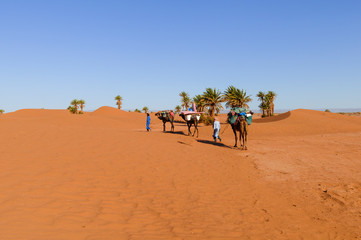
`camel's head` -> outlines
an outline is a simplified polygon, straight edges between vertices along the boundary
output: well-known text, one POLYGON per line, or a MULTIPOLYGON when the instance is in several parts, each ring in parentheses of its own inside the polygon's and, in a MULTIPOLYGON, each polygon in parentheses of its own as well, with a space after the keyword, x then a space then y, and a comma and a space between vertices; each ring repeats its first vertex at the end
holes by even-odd
POLYGON ((159 111, 155 114, 159 119, 163 120, 161 119, 166 119, 167 118, 169 113, 166 111, 159 111))

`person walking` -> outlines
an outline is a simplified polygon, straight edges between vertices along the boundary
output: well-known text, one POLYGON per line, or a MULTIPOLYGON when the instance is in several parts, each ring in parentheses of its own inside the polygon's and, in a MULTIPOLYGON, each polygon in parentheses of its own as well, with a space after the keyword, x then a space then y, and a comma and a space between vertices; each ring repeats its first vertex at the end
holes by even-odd
POLYGON ((150 127, 150 123, 151 119, 149 113, 147 113, 147 115, 146 128, 148 132, 151 130, 150 127))
POLYGON ((221 129, 220 124, 220 123, 216 117, 214 120, 214 122, 213 126, 214 130, 213 137, 215 142, 216 142, 218 137, 219 141, 221 141, 221 138, 219 137, 220 127, 221 129))

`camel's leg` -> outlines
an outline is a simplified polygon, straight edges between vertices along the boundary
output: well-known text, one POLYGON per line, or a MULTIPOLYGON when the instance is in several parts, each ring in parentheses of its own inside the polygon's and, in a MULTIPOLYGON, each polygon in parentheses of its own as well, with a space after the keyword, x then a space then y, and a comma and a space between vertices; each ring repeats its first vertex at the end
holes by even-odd
POLYGON ((248 131, 247 127, 248 129, 247 123, 244 123, 244 150, 247 150, 247 145, 246 147, 247 143, 247 134, 248 136, 247 129, 248 131))
POLYGON ((240 132, 239 140, 240 142, 240 148, 243 149, 244 147, 244 141, 241 141, 245 139, 243 137, 243 132, 242 127, 241 125, 240 132))
POLYGON ((194 134, 197 130, 197 134, 196 138, 198 138, 199 131, 198 128, 198 122, 199 121, 195 120, 194 125, 195 125, 195 129, 194 134))
POLYGON ((191 129, 191 123, 189 122, 187 122, 188 130, 188 137, 191 133, 190 127, 191 129))
POLYGON ((163 132, 165 132, 165 126, 166 122, 164 120, 163 122, 163 132))
POLYGON ((193 137, 195 134, 197 129, 196 122, 194 121, 191 122, 194 124, 194 131, 192 135, 193 137))
POLYGON ((234 147, 237 147, 237 132, 235 126, 232 126, 232 129, 234 133, 235 139, 235 143, 234 147))
POLYGON ((242 121, 240 125, 241 135, 240 137, 242 137, 242 150, 246 150, 247 149, 246 144, 246 125, 245 125, 246 123, 242 121))
POLYGON ((242 141, 242 150, 246 149, 245 148, 245 141, 244 130, 242 130, 242 135, 241 133, 242 141))
POLYGON ((244 122, 240 121, 238 126, 239 128, 240 134, 239 139, 240 143, 240 147, 243 151, 244 147, 244 134, 243 123, 244 122))
MULTIPOLYGON (((195 127, 193 132, 193 134, 191 129, 191 132, 193 138, 195 133, 196 133, 196 130, 195 127)), ((192 126, 194 122, 195 121, 191 120, 191 128, 192 126)))
POLYGON ((172 120, 171 123, 171 131, 174 132, 174 124, 172 120))

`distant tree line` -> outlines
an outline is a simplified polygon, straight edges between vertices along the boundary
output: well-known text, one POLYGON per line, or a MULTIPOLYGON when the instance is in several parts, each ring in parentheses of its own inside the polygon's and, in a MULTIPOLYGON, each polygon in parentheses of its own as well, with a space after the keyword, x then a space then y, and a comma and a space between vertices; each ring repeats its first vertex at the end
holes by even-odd
MULTIPOLYGON (((194 103, 196 106, 198 112, 205 112, 212 118, 220 113, 223 108, 222 103, 225 103, 226 108, 235 108, 233 107, 249 108, 249 104, 252 100, 251 96, 244 90, 239 89, 232 85, 223 92, 215 88, 206 88, 202 94, 195 95, 192 99, 184 90, 179 95, 181 98, 181 105, 176 105, 174 112, 179 114, 182 110, 186 110, 194 103)), ((275 92, 271 91, 266 92, 259 91, 256 96, 260 102, 259 107, 262 112, 262 117, 265 117, 274 115, 274 102, 277 96, 275 92)), ((70 104, 71 104, 68 108, 69 111, 74 114, 82 114, 86 101, 74 99, 70 104)), ((123 99, 119 94, 115 98, 118 109, 121 109, 123 99)), ((146 113, 149 113, 149 108, 145 106, 142 110, 146 113)), ((135 109, 134 112, 142 112, 138 109, 135 109)), ((0 114, 5 111, 0 110, 0 114)))
MULTIPOLYGON (((189 96, 189 94, 183 91, 179 95, 181 98, 181 105, 176 106, 175 111, 178 114, 182 109, 187 110, 194 102, 198 111, 203 113, 205 110, 210 117, 214 117, 214 115, 218 115, 223 108, 222 103, 226 102, 225 103, 226 108, 240 107, 243 108, 249 108, 248 102, 249 104, 252 100, 251 96, 249 96, 245 90, 241 90, 233 86, 229 86, 223 93, 219 90, 215 88, 208 88, 201 94, 195 96, 191 99, 189 96)), ((268 94, 261 91, 256 95, 261 103, 260 102, 259 108, 263 111, 262 117, 271 116, 274 114, 274 101, 276 97, 276 93, 272 91, 268 91, 268 94)))

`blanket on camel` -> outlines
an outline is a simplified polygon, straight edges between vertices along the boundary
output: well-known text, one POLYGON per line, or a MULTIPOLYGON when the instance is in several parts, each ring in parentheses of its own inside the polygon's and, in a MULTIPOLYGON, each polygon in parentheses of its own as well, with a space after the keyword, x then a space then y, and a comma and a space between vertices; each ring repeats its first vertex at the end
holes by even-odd
POLYGON ((249 126, 252 122, 252 114, 250 114, 250 110, 246 109, 247 108, 233 107, 229 113, 228 112, 228 117, 227 122, 231 124, 234 124, 237 120, 237 119, 241 117, 241 118, 245 118, 246 121, 249 126))

